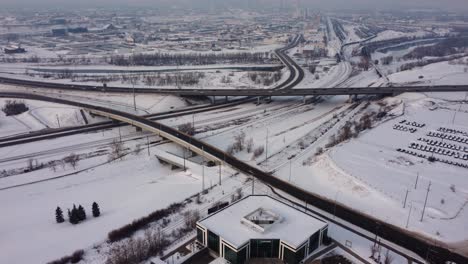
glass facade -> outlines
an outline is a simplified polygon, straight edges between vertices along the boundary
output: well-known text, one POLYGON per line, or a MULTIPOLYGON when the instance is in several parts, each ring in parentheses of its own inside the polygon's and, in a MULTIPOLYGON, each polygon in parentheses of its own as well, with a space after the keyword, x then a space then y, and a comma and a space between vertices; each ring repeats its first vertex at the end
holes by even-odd
POLYGON ((279 245, 280 241, 278 239, 268 240, 259 239, 257 240, 250 240, 250 257, 253 258, 278 258, 279 252, 279 245))
POLYGON ((311 236, 309 240, 309 254, 316 250, 319 246, 320 232, 317 232, 311 236))
POLYGON ((233 250, 226 246, 224 246, 224 258, 230 262, 232 264, 243 264, 246 262, 247 258, 247 247, 238 252, 233 251, 233 250))
POLYGON ((197 241, 201 243, 202 244, 204 244, 204 234, 203 230, 202 230, 199 228, 197 228, 197 241))
POLYGON ((219 254, 219 236, 215 234, 208 230, 208 248, 209 248, 219 254))
POLYGON ((296 264, 298 263, 305 258, 305 251, 306 247, 304 244, 304 246, 297 251, 298 252, 294 252, 285 247, 284 248, 284 254, 283 258, 285 263, 288 264, 296 264))

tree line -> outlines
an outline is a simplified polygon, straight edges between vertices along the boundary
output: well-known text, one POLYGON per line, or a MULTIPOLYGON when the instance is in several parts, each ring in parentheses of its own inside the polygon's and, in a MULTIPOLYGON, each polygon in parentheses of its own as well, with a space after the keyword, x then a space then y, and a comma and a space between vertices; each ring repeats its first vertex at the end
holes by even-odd
POLYGON ((111 65, 126 66, 167 66, 190 65, 204 65, 226 63, 226 64, 233 63, 248 63, 263 64, 269 62, 277 61, 278 60, 271 56, 269 52, 259 52, 253 53, 246 52, 242 53, 226 53, 216 54, 212 53, 204 54, 199 53, 177 54, 165 53, 143 54, 137 54, 129 56, 119 55, 114 55, 109 58, 109 62, 111 65))

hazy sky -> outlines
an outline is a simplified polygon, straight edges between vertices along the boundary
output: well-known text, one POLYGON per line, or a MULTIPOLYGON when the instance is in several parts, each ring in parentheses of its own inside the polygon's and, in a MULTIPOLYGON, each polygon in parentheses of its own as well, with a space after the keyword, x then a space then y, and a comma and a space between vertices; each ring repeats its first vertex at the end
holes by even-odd
MULTIPOLYGON (((120 5, 151 5, 156 6, 163 3, 167 5, 195 6, 196 5, 209 5, 213 3, 218 6, 223 5, 246 7, 244 6, 254 6, 257 2, 258 6, 273 5, 291 5, 298 0, 0 0, 0 5, 5 6, 30 7, 34 6, 45 7, 49 6, 54 7, 64 7, 69 5, 87 7, 99 5, 119 6, 120 5)), ((468 0, 299 0, 302 5, 313 6, 320 8, 337 8, 344 9, 348 8, 359 9, 367 8, 371 9, 404 8, 438 8, 456 10, 468 10, 468 0)))

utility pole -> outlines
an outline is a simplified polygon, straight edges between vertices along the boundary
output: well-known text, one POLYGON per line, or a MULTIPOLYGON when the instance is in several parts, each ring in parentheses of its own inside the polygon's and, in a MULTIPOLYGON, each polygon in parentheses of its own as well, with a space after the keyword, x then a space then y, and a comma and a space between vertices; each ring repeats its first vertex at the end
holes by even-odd
POLYGON ((186 150, 184 146, 183 151, 183 163, 184 171, 186 171, 186 150))
POLYGON ((59 117, 57 113, 56 116, 59 129, 61 127, 59 117))
POLYGON ((118 125, 119 138, 120 142, 122 142, 121 129, 120 125, 119 127, 118 125))
POLYGON ((337 202, 338 194, 341 192, 339 191, 338 190, 335 196, 335 202, 334 206, 333 219, 335 219, 336 215, 336 210, 337 202))
POLYGON ((427 203, 429 193, 431 185, 431 182, 430 182, 427 189, 427 192, 424 205, 421 217, 421 220, 420 220, 422 223, 424 216, 425 210, 427 203))
POLYGON ((206 191, 205 190, 205 176, 204 161, 204 148, 202 145, 202 192, 206 191))
POLYGON ((266 141, 265 154, 265 164, 267 164, 268 158, 268 141, 269 131, 267 127, 266 137, 266 141))
POLYGON ((418 188, 417 187, 419 177, 419 173, 418 171, 417 176, 414 189, 418 188))
POLYGON ((133 90, 133 97, 134 109, 135 113, 137 112, 136 101, 135 85, 135 84, 132 80, 133 90))
POLYGON ((291 182, 292 168, 292 158, 289 163, 290 163, 289 166, 290 164, 289 169, 289 182, 291 182))
POLYGON ((255 179, 252 175, 252 195, 254 195, 254 189, 255 179))
POLYGON ((409 191, 408 189, 407 189, 404 201, 404 205, 403 208, 407 207, 406 206, 406 203, 409 191))
POLYGON ((412 208, 412 201, 410 204, 410 208, 407 220, 406 227, 407 228, 408 228, 411 214, 412 208))
POLYGON ((221 179, 222 177, 221 178, 222 174, 222 166, 221 168, 222 164, 220 162, 219 164, 219 184, 221 187, 222 182, 221 179))
POLYGON ((147 148, 148 156, 150 156, 150 145, 149 136, 147 136, 147 148))
POLYGON ((192 117, 192 124, 193 130, 195 127, 195 119, 194 118, 195 114, 193 114, 192 117))

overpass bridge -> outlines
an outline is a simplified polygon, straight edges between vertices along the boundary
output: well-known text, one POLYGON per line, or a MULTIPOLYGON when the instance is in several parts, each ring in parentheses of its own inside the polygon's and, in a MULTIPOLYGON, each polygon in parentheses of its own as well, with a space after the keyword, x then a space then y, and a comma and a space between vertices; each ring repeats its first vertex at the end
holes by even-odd
MULTIPOLYGON (((434 245, 432 240, 417 236, 393 225, 369 215, 354 210, 317 195, 272 175, 257 168, 241 161, 225 152, 211 145, 201 141, 168 126, 131 114, 103 107, 56 98, 34 94, 11 92, 0 92, 0 98, 11 98, 35 100, 43 101, 74 106, 86 109, 95 113, 115 119, 152 132, 161 136, 193 151, 211 160, 220 165, 227 165, 245 174, 250 175, 264 182, 271 187, 279 190, 297 199, 324 211, 334 215, 338 218, 361 228, 377 235, 376 227, 378 227, 378 237, 385 239, 414 252, 420 256, 434 261, 430 263, 468 263, 468 258, 441 246, 434 245)), ((411 262, 422 264, 418 259, 412 257, 411 262)), ((347 226, 330 218, 327 219, 342 226, 347 226)), ((357 231, 348 227, 348 230, 357 231)))
POLYGON ((468 85, 451 85, 449 86, 409 86, 387 87, 359 87, 337 88, 317 88, 295 89, 150 89, 150 91, 145 91, 145 89, 140 89, 139 92, 150 92, 180 96, 265 96, 269 97, 282 96, 303 96, 326 95, 387 95, 398 94, 408 92, 468 92, 468 85))

